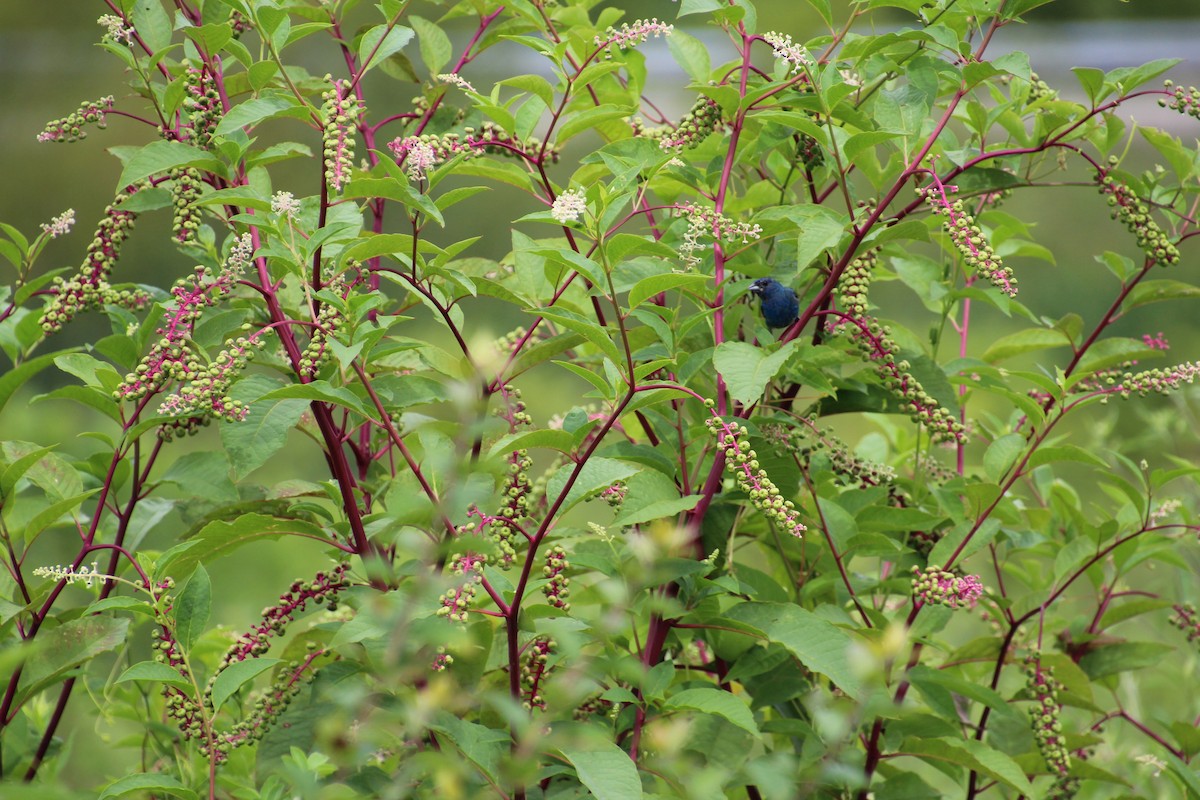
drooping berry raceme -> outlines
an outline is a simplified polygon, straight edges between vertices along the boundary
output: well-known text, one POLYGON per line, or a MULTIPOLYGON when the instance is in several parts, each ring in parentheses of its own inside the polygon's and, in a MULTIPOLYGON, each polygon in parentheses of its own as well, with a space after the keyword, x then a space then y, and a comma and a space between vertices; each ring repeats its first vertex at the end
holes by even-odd
POLYGON ((547 636, 538 636, 527 645, 527 655, 521 669, 522 699, 526 709, 531 710, 535 708, 543 710, 547 707, 541 693, 541 688, 550 668, 549 661, 557 642, 547 636))
POLYGON ((482 580, 482 571, 487 561, 487 555, 471 553, 453 555, 446 571, 451 575, 460 576, 463 580, 454 588, 441 595, 439 599, 440 606, 435 613, 439 616, 444 616, 452 621, 465 624, 468 616, 467 612, 482 580))
POLYGON ((186 74, 186 87, 188 92, 183 104, 188 116, 187 137, 199 147, 208 147, 222 116, 222 107, 215 80, 207 65, 200 68, 188 67, 186 74))
POLYGON ((171 171, 173 214, 172 231, 174 240, 182 244, 192 243, 195 239, 195 235, 200 225, 200 214, 195 202, 199 197, 201 190, 201 179, 199 171, 193 168, 179 168, 171 171))
POLYGON ((899 347, 891 337, 889 329, 868 313, 868 291, 877 261, 875 252, 871 251, 851 262, 844 273, 839 284, 840 321, 833 326, 833 330, 849 337, 851 343, 858 352, 871 363, 889 391, 902 401, 912 420, 928 429, 933 441, 965 443, 966 435, 962 424, 932 396, 927 393, 911 373, 908 362, 896 359, 899 347))
POLYGON ((229 390, 248 362, 253 349, 263 347, 262 334, 268 329, 262 329, 246 337, 227 338, 223 348, 211 362, 206 364, 193 351, 188 350, 180 371, 188 376, 187 383, 165 398, 158 409, 158 414, 180 418, 165 426, 162 432, 163 437, 169 439, 181 434, 191 434, 201 426, 214 419, 241 423, 249 413, 249 408, 230 397, 229 390))
MULTIPOLYGON (((197 267, 192 275, 176 282, 171 291, 175 301, 166 309, 162 326, 157 329, 159 338, 135 370, 127 375, 122 385, 114 394, 115 398, 136 400, 163 389, 172 379, 184 382, 202 379, 201 368, 204 362, 193 350, 191 339, 195 325, 203 310, 220 302, 232 289, 236 279, 250 261, 253 251, 250 235, 245 234, 236 241, 220 272, 214 276, 204 267, 197 267)), ((223 364, 228 365, 235 354, 228 354, 223 364)))
POLYGON ((710 237, 717 240, 746 243, 761 236, 762 228, 758 224, 741 223, 707 209, 689 203, 675 208, 674 215, 685 217, 688 224, 679 248, 680 255, 686 266, 693 268, 701 264, 701 259, 694 254, 701 246, 700 237, 710 237))
POLYGON ((1119 379, 1108 378, 1109 387, 1099 391, 1104 394, 1120 394, 1124 399, 1133 394, 1145 396, 1152 392, 1163 394, 1179 389, 1182 385, 1193 383, 1200 371, 1200 362, 1189 362, 1166 368, 1152 369, 1134 374, 1126 373, 1119 379))
POLYGON ((1031 715, 1031 723, 1035 739, 1040 753, 1053 774, 1066 777, 1070 768, 1070 754, 1066 746, 1060 717, 1062 707, 1058 697, 1061 686, 1053 677, 1051 668, 1042 664, 1039 655, 1032 654, 1026 658, 1027 689, 1036 704, 1031 715))
POLYGON ((101 129, 105 129, 107 114, 114 105, 114 97, 110 95, 91 101, 84 101, 77 110, 63 118, 50 121, 37 136, 37 142, 74 142, 87 137, 86 125, 93 125, 101 129))
POLYGON ((1174 613, 1170 619, 1170 623, 1186 634, 1188 642, 1200 645, 1200 614, 1198 614, 1195 606, 1191 604, 1175 604, 1173 608, 1174 613))
MULTIPOLYGON (((528 517, 532 486, 528 472, 533 463, 527 449, 516 449, 507 455, 507 474, 501 489, 501 506, 496 514, 486 514, 477 507, 471 507, 467 516, 479 518, 478 529, 482 534, 484 527, 499 551, 498 565, 502 568, 510 567, 516 556, 515 540, 526 535, 523 524, 528 517)), ((507 422, 509 433, 514 433, 522 427, 533 424, 519 390, 507 384, 501 384, 496 393, 504 401, 493 413, 507 422)), ((472 532, 476 530, 476 523, 470 523, 463 532, 472 532)))
POLYGON ((568 601, 570 580, 565 573, 570 565, 566 557, 566 551, 560 546, 556 545, 550 549, 546 557, 546 563, 541 572, 548 582, 542 590, 547 599, 548 604, 566 613, 571 608, 568 601))
POLYGON ((970 575, 959 577, 950 572, 934 567, 930 567, 924 570, 918 567, 913 567, 912 589, 914 598, 925 604, 943 605, 952 609, 973 608, 984 591, 979 576, 970 575))
POLYGON ((840 480, 843 485, 864 488, 891 484, 896 478, 895 469, 888 465, 869 461, 856 455, 844 441, 827 430, 819 429, 809 420, 801 420, 801 426, 789 427, 779 424, 770 424, 762 426, 761 430, 764 437, 794 453, 806 468, 818 454, 828 459, 830 469, 840 480))
POLYGON ((80 312, 98 309, 104 305, 115 305, 132 309, 140 309, 148 303, 150 297, 140 290, 118 290, 109 284, 109 278, 119 255, 121 247, 134 223, 137 215, 120 209, 121 203, 136 191, 138 187, 130 187, 128 191, 120 193, 107 208, 88 247, 87 254, 79 272, 67 279, 55 278, 50 292, 52 297, 40 319, 41 328, 48 333, 57 332, 80 312))
MULTIPOLYGON (((315 327, 311 328, 310 338, 302 354, 298 365, 300 374, 310 379, 314 379, 321 368, 329 359, 331 354, 330 341, 346 323, 346 317, 341 307, 331 303, 323 303, 316 315, 315 327)), ((351 289, 342 276, 337 276, 324 287, 336 293, 345 301, 351 289)), ((347 263, 348 269, 357 269, 358 263, 352 260, 347 263)))
POLYGON ((726 469, 732 474, 737 484, 749 497, 753 505, 769 519, 797 538, 801 538, 806 528, 802 523, 792 501, 786 500, 761 466, 747 438, 749 432, 747 428, 736 421, 726 421, 717 415, 705 420, 706 426, 716 439, 718 448, 724 457, 726 469))
MULTIPOLYGON (((1161 229, 1151 216, 1149 206, 1138 197, 1130 187, 1113 177, 1108 170, 1104 170, 1097 177, 1100 193, 1107 196, 1112 218, 1118 220, 1135 236, 1139 247, 1147 257, 1164 266, 1178 264, 1180 259, 1179 251, 1168 235, 1161 229)), ((1109 164, 1115 164, 1115 155, 1109 164)))
POLYGON ((326 79, 332 81, 332 87, 322 94, 323 153, 326 183, 335 193, 340 192, 349 181, 355 152, 354 125, 362 110, 349 80, 340 79, 335 80, 327 74, 326 79))
POLYGON ((1017 281, 1011 269, 1004 266, 1002 260, 994 251, 984 237, 982 231, 972 216, 966 212, 961 199, 951 200, 949 196, 957 192, 958 187, 953 185, 943 185, 935 176, 933 185, 915 190, 926 201, 935 215, 944 217, 943 228, 949 235, 953 244, 971 270, 990 281, 993 285, 1009 296, 1015 296, 1017 292, 1017 281))
POLYGON ((217 673, 234 663, 261 656, 269 650, 273 638, 281 637, 289 624, 311 604, 315 606, 324 606, 330 610, 335 610, 340 599, 339 593, 349 587, 349 581, 346 577, 348 565, 339 563, 330 570, 317 572, 312 581, 295 581, 280 597, 280 603, 264 608, 261 614, 261 620, 240 636, 224 655, 217 668, 217 673))

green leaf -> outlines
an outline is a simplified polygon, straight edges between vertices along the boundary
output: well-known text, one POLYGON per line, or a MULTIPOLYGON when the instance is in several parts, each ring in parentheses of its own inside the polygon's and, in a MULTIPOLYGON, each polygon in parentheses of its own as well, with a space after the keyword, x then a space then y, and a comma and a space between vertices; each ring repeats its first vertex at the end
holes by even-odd
POLYGON ((189 166, 220 172, 223 166, 217 159, 205 151, 190 145, 175 141, 156 140, 136 150, 125 164, 119 180, 118 185, 123 187, 175 168, 189 166))
POLYGON ((1039 328, 1030 328, 998 338, 986 350, 981 357, 985 362, 994 363, 1022 354, 1057 347, 1069 346, 1071 342, 1063 332, 1055 329, 1039 328))
POLYGON ((837 245, 842 239, 847 221, 845 215, 833 212, 823 206, 815 205, 806 205, 793 208, 790 216, 798 221, 800 229, 795 257, 797 271, 802 270, 810 264, 826 249, 837 245))
POLYGON ((266 538, 276 538, 285 534, 296 534, 315 538, 324 542, 327 538, 320 528, 302 520, 278 518, 261 514, 250 513, 241 515, 232 521, 218 520, 208 523, 186 544, 191 545, 162 560, 157 569, 158 575, 188 575, 198 564, 210 562, 230 553, 246 544, 266 538))
POLYGON ((285 445, 289 433, 297 424, 309 404, 302 399, 263 399, 263 395, 279 387, 279 383, 261 375, 250 375, 232 386, 230 395, 233 399, 245 403, 249 411, 242 423, 219 425, 222 444, 232 466, 234 477, 240 480, 264 464, 285 445))
POLYGON ((511 744, 511 736, 507 731, 497 730, 478 724, 459 719, 446 712, 439 711, 434 713, 428 728, 444 736, 469 760, 474 764, 487 776, 496 781, 501 759, 507 752, 511 744))
POLYGON ((411 28, 397 25, 390 28, 385 24, 380 24, 367 31, 361 38, 358 49, 360 69, 364 72, 379 65, 390 56, 400 51, 414 38, 415 34, 411 28))
POLYGON ((1122 642, 1101 646, 1089 652, 1080 659, 1079 666, 1093 679, 1161 664, 1166 656, 1176 650, 1172 646, 1156 642, 1122 642))
POLYGON ((1104 85, 1104 74, 1102 70, 1085 67, 1076 67, 1071 70, 1076 76, 1093 106, 1107 94, 1104 85))
POLYGON ((323 380, 316 380, 306 384, 294 384, 273 390, 262 396, 259 400, 292 399, 300 399, 312 402, 325 402, 346 407, 366 417, 371 416, 362 402, 355 394, 345 387, 335 387, 323 380))
POLYGON ((418 40, 421 57, 431 76, 435 76, 441 72, 452 55, 452 46, 449 39, 441 27, 418 16, 410 15, 405 17, 415 30, 418 40))
POLYGON ((19 707, 35 694, 65 678, 69 671, 99 654, 119 647, 125 643, 130 620, 99 616, 90 616, 69 621, 57 627, 39 631, 35 649, 22 671, 14 707, 19 707))
POLYGON ((740 403, 749 404, 761 398, 769 382, 779 371, 798 346, 798 340, 794 340, 768 355, 766 350, 744 342, 724 342, 713 351, 713 363, 727 384, 731 395, 740 403))
POLYGON ((115 682, 119 683, 131 681, 148 681, 167 684, 185 688, 191 687, 191 683, 172 667, 166 664, 153 661, 143 661, 128 667, 115 682))
POLYGON ((1134 286, 1125 299, 1122 305, 1123 309, 1130 309, 1135 307, 1168 300, 1181 299, 1193 299, 1200 296, 1200 287, 1181 281, 1168 279, 1160 279, 1143 281, 1134 286))
POLYGON ((79 347, 44 355, 31 359, 14 368, 6 370, 0 378, 0 411, 2 411, 14 392, 33 376, 55 362, 56 358, 65 353, 77 351, 79 347))
POLYGON ((587 742, 560 748, 561 754, 574 768, 579 780, 597 800, 637 800, 643 796, 641 781, 635 764, 628 754, 611 742, 597 738, 587 742))
POLYGON ((993 481, 998 482, 1007 474, 1025 448, 1025 437, 1014 432, 1000 437, 993 441, 985 452, 983 459, 983 464, 986 475, 993 481))
POLYGON ((734 606, 725 613, 728 618, 756 627, 771 641, 779 643, 809 669, 826 676, 852 698, 860 698, 864 689, 851 662, 851 637, 844 630, 798 606, 786 604, 748 602, 734 606))
POLYGON ((907 754, 921 756, 927 759, 942 760, 978 771, 1026 796, 1035 796, 1034 791, 1021 768, 1011 757, 974 739, 966 740, 942 737, 934 739, 910 738, 904 741, 899 750, 907 754))
POLYGON ((124 777, 113 782, 106 786, 99 796, 98 800, 105 800, 121 797, 133 792, 146 793, 161 793, 189 800, 198 800, 198 795, 192 790, 187 788, 176 778, 170 775, 161 773, 141 773, 124 777))
POLYGON ((21 456, 6 466, 0 474, 0 498, 6 498, 24 474, 47 454, 54 449, 53 445, 35 449, 21 456))
POLYGON ((702 497, 698 495, 690 495, 670 500, 663 500, 648 504, 620 514, 610 523, 614 527, 629 526, 674 516, 684 511, 692 510, 702 497))
POLYGON ((259 675, 271 669, 276 665, 283 662, 283 659, 259 657, 235 662, 219 672, 212 685, 212 705, 214 713, 220 710, 226 700, 259 675))
POLYGON ((57 522, 63 515, 72 512, 88 497, 100 491, 100 488, 96 488, 72 497, 61 499, 51 504, 34 515, 18 532, 26 543, 31 542, 46 529, 57 522))
POLYGON ((128 7, 131 20, 140 40, 144 42, 152 54, 171 46, 172 36, 172 20, 160 0, 135 0, 128 7))
POLYGON ((270 95, 249 99, 231 108, 229 112, 223 116, 215 131, 217 134, 227 136, 246 127, 252 126, 264 120, 279 116, 288 116, 300 119, 309 117, 309 111, 298 104, 293 97, 281 95, 270 95))
MULTIPOLYGON (((592 457, 582 467, 559 509, 560 515, 581 500, 596 494, 620 480, 627 478, 642 469, 639 465, 612 458, 592 457)), ((567 481, 578 465, 572 463, 563 466, 552 475, 547 486, 547 497, 553 502, 560 496, 566 487, 567 481)))
POLYGON ((230 475, 230 464, 227 454, 223 451, 194 451, 185 454, 175 461, 162 477, 162 482, 175 484, 194 496, 204 498, 219 503, 237 502, 238 498, 238 491, 230 475))
POLYGON ((682 287, 686 289, 691 288, 702 288, 707 286, 711 279, 707 275, 672 273, 667 273, 658 275, 652 275, 637 282, 629 292, 628 299, 629 310, 635 308, 651 297, 663 292, 682 287))
POLYGON ((711 72, 711 62, 708 49, 701 41, 681 30, 676 29, 666 38, 669 50, 674 59, 694 83, 706 83, 711 72))
POLYGON ((1048 463, 1069 461, 1089 464, 1106 470, 1110 465, 1093 452, 1071 444, 1042 447, 1035 451, 1029 460, 1028 467, 1032 468, 1048 463))
POLYGON ((760 735, 756 721, 746 702, 733 694, 719 689, 695 688, 681 691, 669 697, 664 705, 664 709, 686 708, 721 717, 757 737, 760 735))
POLYGON ((207 625, 211 609, 212 593, 211 581, 203 565, 198 564, 176 601, 174 611, 176 638, 185 651, 189 650, 202 633, 207 625))

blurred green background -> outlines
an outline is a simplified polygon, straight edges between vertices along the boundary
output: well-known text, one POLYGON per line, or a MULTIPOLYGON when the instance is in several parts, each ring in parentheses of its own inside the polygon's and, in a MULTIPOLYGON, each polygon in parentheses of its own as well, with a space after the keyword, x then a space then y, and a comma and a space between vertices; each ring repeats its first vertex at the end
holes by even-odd
MULTIPOLYGON (((50 244, 40 266, 47 268, 79 264, 94 226, 114 192, 120 164, 104 148, 150 141, 154 133, 134 121, 111 115, 107 130, 90 130, 87 140, 73 144, 38 144, 34 138, 47 121, 70 113, 81 101, 113 93, 120 109, 129 93, 120 63, 96 46, 101 30, 94 19, 108 11, 101 2, 0 2, 0 156, 4 184, 0 196, 0 219, 33 236, 39 225, 68 208, 75 208, 77 223, 73 234, 50 244)), ((1009 26, 995 38, 992 55, 1020 49, 1030 54, 1034 70, 1067 97, 1080 97, 1071 66, 1114 68, 1170 56, 1188 59, 1169 74, 1179 84, 1200 84, 1196 42, 1200 40, 1200 5, 1193 0, 1124 3, 1117 0, 1062 0, 1031 14, 1030 24, 1009 26)), ((1058 263, 1013 259, 1025 301, 1038 313, 1056 317, 1073 310, 1093 324, 1110 301, 1116 282, 1092 258, 1107 248, 1136 258, 1134 239, 1109 219, 1104 201, 1090 188, 1064 188, 1018 194, 1004 209, 1035 224, 1034 237, 1053 252, 1058 263)), ((309 575, 325 558, 312 548, 267 545, 213 565, 213 583, 225 591, 213 618, 240 630, 294 578, 309 575)), ((80 456, 97 451, 99 443, 76 438, 91 425, 103 423, 57 401, 31 406, 17 398, 0 417, 0 437, 56 444, 80 456)), ((116 278, 167 286, 193 266, 169 244, 169 214, 144 214, 123 252, 116 278)), ((1165 330, 1172 343, 1172 361, 1196 359, 1200 344, 1193 311, 1180 303, 1151 306, 1117 326, 1113 333, 1135 336, 1165 330)), ((1119 418, 1132 447, 1162 441, 1163 434, 1194 425, 1185 401, 1153 399, 1119 417, 1113 412, 1090 435, 1097 435, 1119 418)), ((497 258, 509 250, 511 209, 491 214, 501 194, 489 193, 459 207, 458 220, 469 221, 471 233, 485 237, 473 254, 497 258)), ((654 99, 676 114, 692 103, 685 80, 663 47, 647 47, 654 99)), ((820 32, 814 14, 798 0, 760 0, 760 28, 784 31, 802 41, 820 32)), ((289 478, 319 478, 321 461, 310 443, 296 439, 289 454, 253 476, 264 484, 289 478)), ((1200 123, 1147 102, 1130 106, 1127 113, 1140 123, 1162 127, 1190 142, 1200 135, 1200 123)), ((534 419, 541 421, 577 403, 578 384, 542 385, 529 399, 534 419)), ((480 88, 510 73, 539 70, 536 61, 513 64, 491 54, 472 64, 466 74, 480 88)), ((914 307, 913 325, 929 324, 908 290, 895 284, 880 286, 875 300, 891 315, 905 321, 896 308, 914 307)), ((54 346, 84 343, 109 333, 107 322, 91 314, 59 334, 54 346)), ((276 186, 308 194, 316 165, 298 161, 284 166, 276 186)), ((628 9, 628 16, 673 19, 678 7, 667 0, 603 3, 628 9)), ((979 348, 1018 325, 986 308, 977 317, 979 348)), ((340 56, 332 49, 313 48, 299 58, 312 73, 339 72, 340 56)), ((690 17, 680 25, 712 45, 716 64, 730 57, 719 32, 690 17)), ((405 111, 411 91, 389 87, 377 73, 367 97, 386 96, 405 111)), ((1144 168, 1154 165, 1154 154, 1135 136, 1130 159, 1144 168)), ((501 335, 518 322, 514 319, 483 322, 481 336, 501 335)), ((319 153, 316 134, 291 123, 285 135, 308 143, 319 153)), ((460 48, 474 23, 459 19, 451 28, 452 38, 460 48)), ((1181 278, 1190 275, 1196 262, 1195 246, 1184 246, 1181 278)), ((212 429, 187 446, 209 449, 221 446, 212 429)), ((556 177, 564 179, 574 170, 569 149, 556 177)), ((172 530, 163 530, 149 545, 168 546, 172 530)), ((85 764, 89 746, 78 741, 76 756, 85 764)), ((45 382, 24 394, 25 399, 48 386, 45 382)), ((82 697, 71 713, 84 714, 82 697)), ((57 547, 47 541, 47 561, 57 547)), ((75 778, 84 787, 94 776, 75 778)), ((364 3, 358 13, 375 13, 364 3)))

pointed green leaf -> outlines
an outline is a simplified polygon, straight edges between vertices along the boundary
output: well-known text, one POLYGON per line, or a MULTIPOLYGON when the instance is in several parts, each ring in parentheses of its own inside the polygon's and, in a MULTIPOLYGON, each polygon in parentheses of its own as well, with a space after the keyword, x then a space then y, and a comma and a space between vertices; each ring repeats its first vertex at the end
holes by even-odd
POLYGON ((174 611, 176 638, 185 651, 189 650, 204 630, 207 625, 211 609, 212 593, 211 581, 203 565, 198 565, 176 600, 174 611))
POLYGON ((744 404, 755 402, 762 396, 768 383, 779 371, 798 345, 798 341, 794 340, 768 355, 766 350, 744 342, 724 342, 716 348, 713 354, 713 363, 724 379, 733 398, 744 404))
POLYGON ((259 657, 232 663, 218 674, 212 685, 212 705, 214 713, 220 710, 226 700, 259 675, 271 669, 284 660, 276 658, 263 658, 259 657))
POLYGON ((721 717, 757 737, 760 735, 754 716, 745 700, 729 692, 718 689, 702 688, 693 688, 678 692, 669 697, 664 705, 665 709, 685 708, 721 717))

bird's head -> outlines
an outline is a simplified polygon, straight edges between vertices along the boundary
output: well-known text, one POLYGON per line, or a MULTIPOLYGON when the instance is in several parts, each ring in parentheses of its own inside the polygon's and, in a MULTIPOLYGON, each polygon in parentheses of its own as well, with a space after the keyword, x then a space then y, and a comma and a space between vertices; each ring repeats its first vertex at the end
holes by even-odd
POLYGON ((761 278, 754 281, 751 285, 748 290, 751 294, 762 295, 768 292, 772 286, 778 283, 774 278, 761 278))

